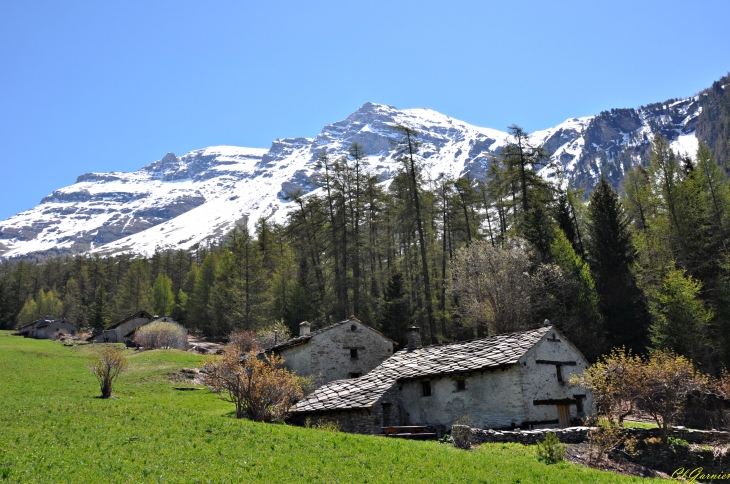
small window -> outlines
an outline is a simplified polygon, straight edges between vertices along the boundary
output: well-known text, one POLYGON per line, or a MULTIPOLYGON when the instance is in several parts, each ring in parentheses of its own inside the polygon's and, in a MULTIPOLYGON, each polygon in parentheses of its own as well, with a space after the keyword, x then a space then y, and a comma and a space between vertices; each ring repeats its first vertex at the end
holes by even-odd
POLYGON ((463 378, 460 378, 456 380, 456 390, 458 391, 462 391, 466 390, 466 386, 465 381, 467 381, 463 378))
POLYGON ((423 396, 425 397, 430 396, 432 395, 431 386, 431 382, 429 381, 423 381, 422 384, 422 388, 423 396))
POLYGON ((349 374, 350 379, 351 378, 359 378, 361 375, 362 374, 357 372, 353 372, 349 374))
POLYGON ((351 348, 350 351, 350 358, 353 359, 358 359, 358 352, 357 348, 351 348))
POLYGON ((351 331, 354 332, 357 330, 357 325, 353 324, 351 326, 351 331))
POLYGON ((558 382, 562 383, 563 382, 562 369, 562 365, 556 365, 556 369, 557 377, 558 382))

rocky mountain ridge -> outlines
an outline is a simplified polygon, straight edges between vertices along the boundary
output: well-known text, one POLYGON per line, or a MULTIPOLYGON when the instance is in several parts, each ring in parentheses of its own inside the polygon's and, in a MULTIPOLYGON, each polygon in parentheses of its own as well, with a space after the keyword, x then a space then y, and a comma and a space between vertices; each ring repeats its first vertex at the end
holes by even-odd
MULTIPOLYGON (((325 149, 334 160, 344 154, 353 141, 362 144, 371 169, 386 185, 400 167, 395 159, 391 141, 396 135, 392 125, 403 124, 416 130, 422 143, 420 151, 427 177, 435 179, 442 173, 457 177, 467 173, 476 178, 483 176, 489 163, 507 142, 507 132, 474 126, 428 109, 404 109, 367 102, 344 120, 325 126, 317 137, 276 139, 268 149, 221 146, 196 150, 179 157, 171 153, 135 172, 89 173, 79 176, 75 184, 56 190, 35 207, 0 222, 0 258, 95 252, 104 255, 125 252, 150 254, 159 249, 186 248, 220 238, 238 223, 247 223, 251 229, 260 217, 282 222, 293 205, 286 195, 298 191, 309 193, 316 191, 317 156, 325 149)), ((730 82, 727 76, 696 96, 632 109, 614 109, 594 116, 570 119, 554 127, 530 134, 532 143, 543 145, 552 155, 552 160, 572 185, 589 188, 602 173, 617 186, 626 169, 646 160, 654 133, 661 132, 680 155, 692 155, 698 146, 698 133, 721 156, 730 136, 724 136, 722 121, 730 114, 730 102, 726 87, 730 82)), ((556 177, 555 168, 545 168, 542 176, 556 177)))

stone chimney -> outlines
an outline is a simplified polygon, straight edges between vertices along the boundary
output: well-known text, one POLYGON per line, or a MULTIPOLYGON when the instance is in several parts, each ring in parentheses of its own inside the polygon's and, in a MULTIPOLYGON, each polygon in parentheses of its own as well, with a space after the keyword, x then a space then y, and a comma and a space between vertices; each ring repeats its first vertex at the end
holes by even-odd
POLYGON ((422 347, 420 332, 420 328, 415 326, 408 328, 408 335, 407 333, 408 341, 407 346, 408 350, 411 350, 422 347))
POLYGON ((305 321, 299 324, 300 331, 299 336, 304 336, 310 333, 311 325, 309 322, 305 321))

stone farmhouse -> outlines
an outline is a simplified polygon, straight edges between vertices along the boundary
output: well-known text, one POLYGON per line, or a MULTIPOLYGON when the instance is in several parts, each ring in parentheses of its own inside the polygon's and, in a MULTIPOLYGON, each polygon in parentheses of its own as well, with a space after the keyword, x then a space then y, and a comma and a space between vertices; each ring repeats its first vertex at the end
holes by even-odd
POLYGON ((30 337, 38 339, 57 339, 64 335, 68 335, 75 336, 79 331, 78 327, 64 319, 56 319, 48 317, 44 319, 37 320, 22 326, 18 330, 18 334, 26 337, 30 337))
POLYGON ((106 329, 100 333, 92 336, 87 340, 94 343, 131 343, 135 330, 140 327, 154 320, 154 317, 145 311, 139 311, 136 313, 132 314, 106 329))
POLYGON ((487 338, 421 348, 419 328, 410 328, 408 348, 397 352, 372 371, 358 378, 334 381, 324 385, 292 407, 294 423, 310 418, 313 424, 319 421, 338 421, 342 430, 356 433, 379 434, 384 426, 430 426, 445 430, 464 417, 468 418, 471 426, 498 429, 568 427, 574 421, 592 411, 592 396, 582 388, 570 386, 567 382, 571 375, 581 372, 589 366, 583 355, 552 326, 544 326, 537 329, 491 336, 487 338))
POLYGON ((108 328, 103 330, 102 332, 89 338, 88 341, 95 343, 124 343, 130 346, 135 346, 134 337, 137 331, 142 327, 154 322, 162 321, 171 323, 177 326, 184 331, 185 335, 184 341, 179 342, 177 349, 187 350, 188 330, 168 316, 157 318, 144 311, 138 311, 108 328))
POLYGON ((301 322, 299 336, 280 343, 266 350, 282 357, 286 368, 300 376, 314 375, 319 383, 327 383, 338 379, 357 378, 375 368, 393 355, 395 342, 353 317, 350 319, 333 324, 315 331, 310 331, 311 327, 309 322, 301 322))

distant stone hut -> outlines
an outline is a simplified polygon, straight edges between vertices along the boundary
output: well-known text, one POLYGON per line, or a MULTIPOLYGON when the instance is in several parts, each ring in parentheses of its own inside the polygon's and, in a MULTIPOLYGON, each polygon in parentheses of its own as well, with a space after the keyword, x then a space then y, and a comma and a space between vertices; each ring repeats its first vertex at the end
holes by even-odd
POLYGON ((276 345, 265 351, 280 355, 285 361, 283 366, 301 376, 314 375, 321 383, 350 378, 357 378, 372 370, 393 355, 395 342, 384 335, 353 317, 312 332, 309 322, 300 323, 300 335, 276 345))
POLYGON ((486 338, 450 344, 421 347, 419 328, 410 328, 408 348, 398 352, 367 374, 358 378, 329 382, 292 407, 294 421, 338 421, 343 431, 372 434, 382 433, 382 427, 411 425, 432 426, 448 429, 465 416, 473 427, 502 429, 566 427, 592 410, 592 396, 583 389, 568 385, 569 376, 581 372, 589 366, 583 355, 552 326, 537 329, 497 335, 486 338))
POLYGON ((132 338, 136 329, 147 324, 155 319, 152 315, 143 310, 132 314, 99 333, 90 337, 88 341, 95 343, 132 343, 132 338))
POLYGON ((79 328, 66 320, 65 318, 57 319, 48 317, 43 319, 34 321, 20 327, 17 333, 25 337, 29 337, 39 339, 57 339, 64 335, 74 336, 78 333, 79 328))

